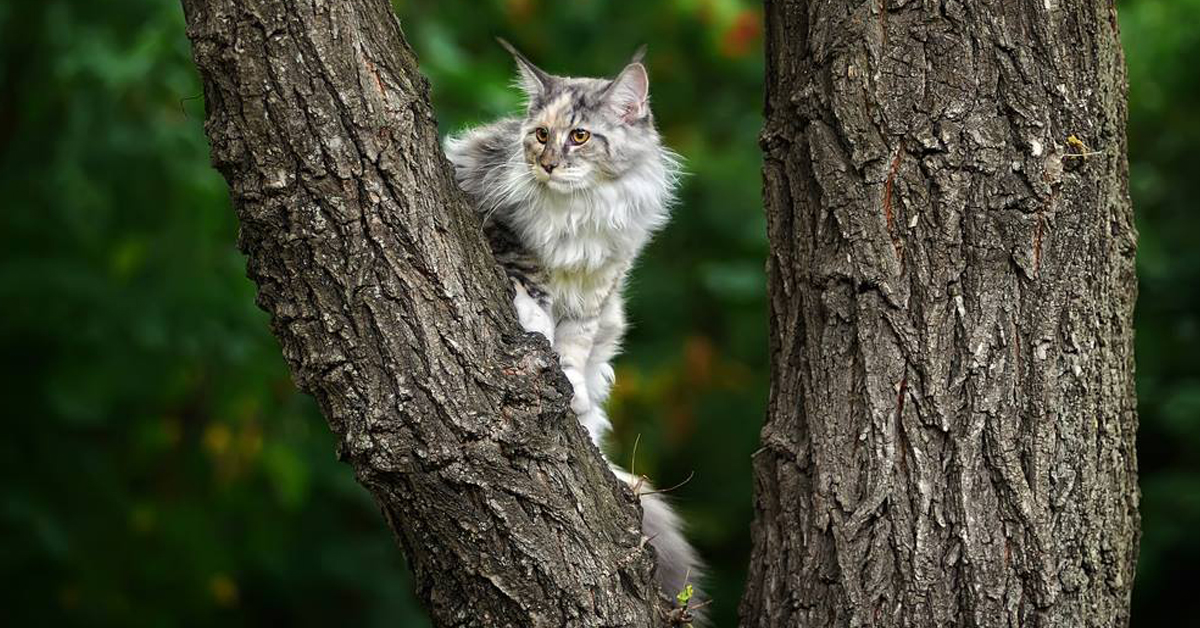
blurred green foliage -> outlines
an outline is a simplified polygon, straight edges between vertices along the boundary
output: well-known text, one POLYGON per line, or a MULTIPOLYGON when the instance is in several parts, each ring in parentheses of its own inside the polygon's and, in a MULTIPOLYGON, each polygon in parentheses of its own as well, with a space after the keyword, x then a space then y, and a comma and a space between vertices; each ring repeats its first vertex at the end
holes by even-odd
POLYGON ((1200 180, 1200 160, 1193 154, 1200 146, 1200 0, 1141 0, 1123 3, 1120 16, 1129 76, 1129 138, 1130 184, 1140 235, 1138 265, 1140 292, 1135 319, 1140 426, 1139 441, 1143 535, 1133 602, 1134 626, 1178 625, 1178 618, 1200 616, 1200 600, 1193 594, 1195 579, 1200 572, 1200 210, 1190 185, 1200 180))
MULTIPOLYGON (((202 127, 203 105, 177 1, 129 0, 119 3, 49 0, 0 4, 0 344, 6 437, 0 441, 0 576, 0 615, 6 625, 172 626, 177 625, 427 625, 410 592, 409 574, 370 498, 333 454, 333 440, 311 401, 295 392, 234 246, 236 225, 222 178, 210 168, 202 127)), ((631 461, 637 439, 637 469, 663 486, 696 477, 673 493, 714 569, 717 625, 732 625, 749 547, 750 465, 766 398, 765 236, 760 200, 761 12, 752 0, 675 0, 655 2, 410 0, 395 7, 431 81, 443 132, 516 110, 509 60, 492 40, 503 34, 551 72, 602 75, 615 73, 639 44, 648 42, 654 107, 669 143, 686 157, 689 174, 672 226, 650 247, 631 285, 631 331, 613 400, 618 460, 631 461)), ((1135 602, 1135 625, 1150 626, 1199 608, 1185 590, 1200 558, 1200 472, 1200 362, 1198 217, 1187 186, 1200 172, 1188 152, 1200 142, 1200 93, 1193 64, 1200 61, 1200 0, 1142 0, 1123 3, 1121 16, 1130 70, 1130 142, 1132 185, 1142 237, 1138 346, 1145 534, 1135 602)))

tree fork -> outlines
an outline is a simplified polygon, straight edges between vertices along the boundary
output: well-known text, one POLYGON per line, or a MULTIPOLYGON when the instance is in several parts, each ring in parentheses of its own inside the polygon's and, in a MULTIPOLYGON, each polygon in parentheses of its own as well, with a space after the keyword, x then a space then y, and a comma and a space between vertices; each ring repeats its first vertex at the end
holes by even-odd
POLYGON ((1136 236, 1127 188, 1125 79, 1114 2, 1085 0, 807 1, 767 0, 767 54, 764 192, 772 252, 768 265, 773 383, 762 448, 755 456, 757 513, 750 575, 741 611, 743 626, 1126 626, 1138 539, 1132 327, 1136 236))
POLYGON ((482 238, 480 224, 458 190, 439 147, 428 86, 386 0, 300 1, 262 0, 182 0, 194 57, 203 81, 212 159, 227 181, 240 222, 239 245, 297 385, 315 397, 339 440, 339 454, 352 465, 360 482, 371 492, 407 555, 421 599, 438 626, 661 626, 666 610, 652 577, 653 561, 642 541, 636 499, 612 476, 569 410, 570 388, 545 343, 523 333, 514 319, 507 287, 482 238))

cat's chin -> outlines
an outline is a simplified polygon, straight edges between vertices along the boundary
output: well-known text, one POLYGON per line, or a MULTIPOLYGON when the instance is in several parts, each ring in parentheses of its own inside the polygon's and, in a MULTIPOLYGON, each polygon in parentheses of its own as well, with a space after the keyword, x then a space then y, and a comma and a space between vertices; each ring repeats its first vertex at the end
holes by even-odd
POLYGON ((569 194, 581 191, 588 187, 587 183, 582 181, 557 179, 552 177, 541 181, 544 187, 551 191, 563 194, 569 194))

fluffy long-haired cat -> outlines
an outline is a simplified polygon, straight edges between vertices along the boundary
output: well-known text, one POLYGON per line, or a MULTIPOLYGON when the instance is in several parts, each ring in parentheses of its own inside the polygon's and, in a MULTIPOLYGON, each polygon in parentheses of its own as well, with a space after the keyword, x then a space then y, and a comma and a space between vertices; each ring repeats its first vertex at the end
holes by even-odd
MULTIPOLYGON (((649 80, 640 50, 614 79, 559 77, 544 72, 502 40, 518 64, 518 84, 527 97, 526 114, 468 130, 447 140, 446 153, 456 169, 456 179, 481 212, 492 249, 515 286, 514 305, 523 328, 548 338, 574 388, 572 408, 598 447, 611 427, 603 407, 615 378, 611 364, 626 326, 621 291, 635 259, 654 232, 666 224, 679 170, 678 156, 664 146, 653 121, 648 99, 649 80)), ((698 578, 700 565, 695 551, 683 535, 679 518, 660 494, 647 492, 647 487, 614 465, 613 472, 642 491, 643 532, 657 552, 660 585, 671 594, 698 578)))

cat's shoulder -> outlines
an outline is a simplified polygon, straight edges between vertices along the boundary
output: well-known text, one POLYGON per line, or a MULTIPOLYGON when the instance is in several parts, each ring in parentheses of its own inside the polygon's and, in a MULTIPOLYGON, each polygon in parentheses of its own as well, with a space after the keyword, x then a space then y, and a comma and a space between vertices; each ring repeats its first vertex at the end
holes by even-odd
POLYGON ((450 158, 457 163, 456 157, 471 158, 478 159, 484 157, 506 154, 512 150, 514 140, 519 137, 522 120, 516 117, 507 117, 485 124, 468 128, 456 134, 448 136, 445 141, 445 151, 450 158))

